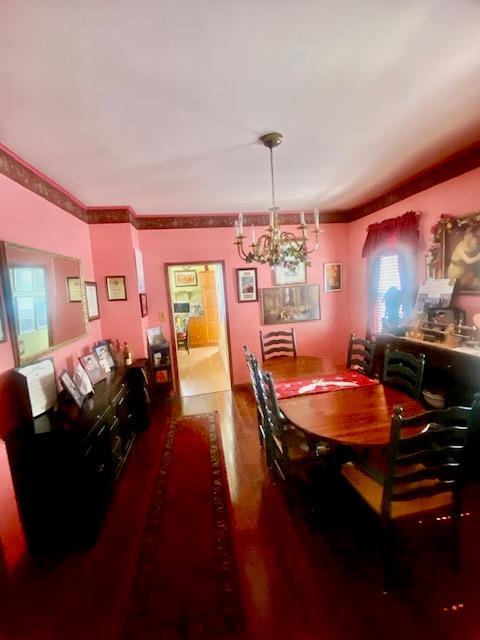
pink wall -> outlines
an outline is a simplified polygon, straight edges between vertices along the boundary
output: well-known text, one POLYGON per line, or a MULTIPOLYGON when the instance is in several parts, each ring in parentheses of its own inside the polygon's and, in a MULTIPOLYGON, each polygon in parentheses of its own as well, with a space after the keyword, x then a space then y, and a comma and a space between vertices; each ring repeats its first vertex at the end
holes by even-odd
MULTIPOLYGON (((40 197, 0 174, 0 239, 71 256, 81 259, 85 276, 91 280, 95 280, 90 245, 89 230, 87 225, 40 197)), ((20 528, 5 450, 1 442, 0 451, 0 502, 2 516, 0 520, 0 539, 7 565, 12 566, 18 559, 24 548, 23 541, 19 537, 20 528), (11 544, 13 538, 17 541, 11 544)), ((8 341, 0 344, 0 438, 15 426, 17 418, 15 398, 10 385, 10 372, 14 365, 11 343, 8 341)), ((77 357, 89 349, 90 345, 101 338, 101 326, 98 320, 89 324, 87 336, 53 352, 54 365, 58 375, 64 367, 71 372, 77 357)))
POLYGON ((128 343, 134 358, 142 357, 146 355, 145 343, 145 319, 141 318, 135 261, 133 248, 138 245, 138 232, 128 223, 113 224, 91 225, 90 230, 92 253, 95 265, 100 312, 104 337, 119 341, 122 347, 124 342, 128 343), (109 301, 107 297, 106 282, 106 276, 122 275, 126 277, 127 300, 123 301, 109 301))
MULTIPOLYGON (((389 218, 398 216, 412 209, 422 213, 420 220, 420 246, 418 258, 418 280, 420 284, 425 278, 425 257, 432 239, 430 229, 442 214, 464 215, 478 211, 480 207, 480 169, 476 169, 458 177, 435 186, 350 224, 348 231, 349 258, 347 273, 347 280, 350 285, 350 296, 349 305, 352 317, 352 327, 357 334, 364 335, 366 327, 366 260, 360 257, 368 225, 389 218)), ((480 310, 480 301, 478 296, 460 295, 453 300, 453 304, 467 311, 467 323, 471 322, 472 314, 480 310)))
MULTIPOLYGON (((168 320, 169 308, 166 289, 165 264, 208 260, 225 261, 226 279, 234 384, 248 382, 248 375, 241 346, 246 344, 259 355, 259 331, 262 327, 259 302, 237 303, 236 273, 235 269, 247 266, 238 256, 236 248, 233 244, 233 228, 214 228, 208 229, 155 230, 139 231, 140 245, 143 252, 148 300, 150 312, 149 317, 149 326, 161 325, 166 335, 170 336, 170 328, 168 320), (167 321, 161 321, 160 317, 165 317, 167 321)), ((312 256, 312 264, 307 273, 308 284, 320 284, 321 320, 294 324, 299 354, 321 355, 336 361, 345 359, 346 343, 350 328, 350 320, 348 316, 348 280, 342 292, 323 293, 323 263, 331 261, 346 262, 348 258, 347 224, 325 225, 319 248, 312 256)), ((259 265, 257 269, 259 288, 273 286, 270 267, 259 265)), ((265 330, 286 325, 269 325, 265 330)), ((263 229, 257 228, 257 237, 263 229)))

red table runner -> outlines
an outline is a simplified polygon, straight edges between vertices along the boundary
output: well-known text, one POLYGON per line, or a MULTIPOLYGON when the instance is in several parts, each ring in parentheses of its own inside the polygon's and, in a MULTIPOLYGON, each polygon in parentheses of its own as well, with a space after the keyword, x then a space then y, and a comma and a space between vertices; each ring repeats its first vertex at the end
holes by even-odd
POLYGON ((379 384, 378 380, 369 378, 363 374, 351 370, 330 374, 315 378, 304 378, 279 382, 274 385, 279 399, 284 399, 290 397, 307 394, 318 393, 323 393, 379 384))

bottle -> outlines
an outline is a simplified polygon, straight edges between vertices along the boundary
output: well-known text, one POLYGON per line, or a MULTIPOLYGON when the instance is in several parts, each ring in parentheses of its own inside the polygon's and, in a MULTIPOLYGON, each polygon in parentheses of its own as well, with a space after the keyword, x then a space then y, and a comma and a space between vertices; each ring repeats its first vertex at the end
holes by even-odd
POLYGON ((130 366, 132 363, 132 355, 129 347, 127 343, 125 341, 123 349, 124 360, 125 366, 130 366))

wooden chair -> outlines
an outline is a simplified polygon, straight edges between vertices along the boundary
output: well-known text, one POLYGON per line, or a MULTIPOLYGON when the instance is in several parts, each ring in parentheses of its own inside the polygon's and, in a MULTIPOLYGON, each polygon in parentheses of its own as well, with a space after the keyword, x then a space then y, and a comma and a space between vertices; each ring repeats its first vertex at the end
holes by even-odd
POLYGON ((430 411, 405 419, 402 406, 396 406, 392 419, 387 464, 384 474, 375 479, 360 466, 351 462, 342 465, 342 474, 351 486, 380 519, 383 533, 383 588, 386 593, 391 583, 394 545, 393 524, 408 518, 424 518, 427 514, 449 511, 454 525, 455 552, 458 553, 458 530, 460 518, 459 495, 464 475, 463 459, 466 439, 473 426, 479 423, 480 394, 471 407, 453 407, 442 410, 430 411), (415 426, 417 435, 402 437, 402 431, 415 426))
POLYGON ((286 356, 290 354, 295 358, 297 354, 296 349, 296 341, 293 327, 287 331, 275 331, 264 334, 261 330, 260 333, 260 339, 262 358, 264 362, 267 358, 277 356, 286 356))
POLYGON ((184 347, 189 355, 189 346, 188 323, 188 319, 187 319, 184 324, 184 331, 182 332, 177 332, 176 336, 177 344, 177 348, 179 349, 182 347, 184 347))
POLYGON ((375 351, 376 345, 370 340, 358 338, 352 333, 349 340, 346 365, 347 369, 351 369, 359 372, 369 377, 373 377, 375 351))
POLYGON ((420 399, 422 387, 425 364, 425 356, 422 352, 418 356, 398 350, 392 350, 387 346, 384 359, 383 378, 383 383, 387 385, 393 386, 402 390, 415 399, 420 399))
POLYGON ((262 447, 264 447, 266 438, 265 427, 265 409, 264 402, 260 386, 260 367, 257 358, 251 353, 245 344, 243 348, 245 354, 247 365, 249 372, 252 388, 255 398, 257 411, 258 429, 260 443, 262 447))
POLYGON ((315 454, 303 433, 288 423, 279 407, 272 374, 260 369, 260 388, 265 410, 265 440, 267 451, 267 459, 270 471, 285 484, 289 508, 292 504, 292 492, 295 476, 305 480, 305 472, 308 464, 313 461, 315 454))

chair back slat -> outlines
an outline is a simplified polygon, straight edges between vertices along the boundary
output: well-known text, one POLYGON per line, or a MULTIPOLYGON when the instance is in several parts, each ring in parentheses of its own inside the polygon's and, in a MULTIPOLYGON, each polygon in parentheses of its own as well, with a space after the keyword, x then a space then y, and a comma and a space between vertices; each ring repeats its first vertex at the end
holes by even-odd
POLYGON ((421 394, 425 364, 425 354, 419 354, 418 357, 412 354, 398 350, 391 350, 388 346, 385 352, 383 375, 383 383, 400 389, 404 391, 414 398, 419 399, 421 394))
POLYGON ((464 453, 469 431, 478 419, 479 413, 479 403, 477 399, 471 407, 453 407, 443 410, 430 411, 408 418, 403 418, 403 407, 396 406, 392 417, 388 461, 388 470, 383 482, 382 517, 387 520, 391 514, 392 503, 429 497, 450 491, 455 497, 464 476, 464 453), (414 427, 422 430, 419 434, 403 437, 405 430, 414 427))
POLYGON ((375 349, 376 345, 369 340, 356 337, 353 333, 350 335, 347 356, 347 361, 346 365, 347 369, 352 369, 371 377, 373 376, 375 349))
POLYGON ((286 356, 290 354, 295 358, 297 354, 294 330, 292 327, 289 331, 283 330, 265 333, 260 330, 260 341, 263 362, 266 358, 278 355, 286 356))

